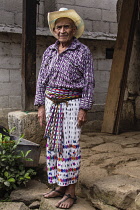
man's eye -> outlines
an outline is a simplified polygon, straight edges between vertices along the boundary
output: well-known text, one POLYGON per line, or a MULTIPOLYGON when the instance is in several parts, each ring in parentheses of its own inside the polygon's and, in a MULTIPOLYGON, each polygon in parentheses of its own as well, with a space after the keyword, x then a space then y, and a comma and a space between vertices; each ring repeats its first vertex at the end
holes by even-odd
POLYGON ((69 25, 59 25, 61 26, 56 26, 55 29, 60 30, 61 30, 63 26, 64 29, 70 29, 71 26, 69 25))
POLYGON ((60 30, 62 27, 63 26, 56 26, 56 29, 60 30))
POLYGON ((70 27, 70 25, 64 25, 65 30, 66 29, 69 29, 70 27))

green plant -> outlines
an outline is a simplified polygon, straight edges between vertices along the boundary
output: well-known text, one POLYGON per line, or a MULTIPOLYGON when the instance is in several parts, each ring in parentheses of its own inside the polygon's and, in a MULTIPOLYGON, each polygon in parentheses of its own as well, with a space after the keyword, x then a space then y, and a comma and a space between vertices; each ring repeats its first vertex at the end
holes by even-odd
POLYGON ((31 150, 30 150, 25 153, 22 151, 17 151, 17 147, 21 139, 15 141, 10 139, 10 136, 2 135, 4 134, 0 133, 0 191, 10 192, 14 189, 15 189, 19 186, 24 184, 25 185, 31 178, 31 176, 36 174, 36 172, 32 169, 31 168, 29 169, 25 168, 24 163, 23 165, 23 160, 30 161, 32 161, 33 160, 27 157, 31 150))

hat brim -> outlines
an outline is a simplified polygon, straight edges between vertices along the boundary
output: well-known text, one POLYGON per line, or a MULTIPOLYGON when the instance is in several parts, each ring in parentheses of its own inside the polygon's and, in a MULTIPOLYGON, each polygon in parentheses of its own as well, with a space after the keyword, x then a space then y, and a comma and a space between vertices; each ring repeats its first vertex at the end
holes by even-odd
POLYGON ((84 29, 84 22, 81 17, 77 14, 75 10, 71 9, 69 10, 61 11, 57 11, 48 13, 48 22, 50 30, 50 31, 53 35, 54 36, 55 36, 54 29, 55 25, 55 21, 60 18, 64 17, 72 19, 75 24, 77 28, 75 36, 77 38, 81 37, 82 33, 83 35, 84 29))

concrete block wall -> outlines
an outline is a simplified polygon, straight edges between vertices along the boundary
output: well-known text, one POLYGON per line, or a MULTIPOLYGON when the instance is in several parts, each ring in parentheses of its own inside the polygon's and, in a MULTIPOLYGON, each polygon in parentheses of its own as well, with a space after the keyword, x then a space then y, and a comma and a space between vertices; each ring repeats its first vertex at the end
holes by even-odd
POLYGON ((13 109, 21 108, 21 35, 19 38, 19 35, 12 36, 9 34, 0 34, 0 82, 0 108, 9 108, 9 107, 13 109))
MULTIPOLYGON (((66 7, 70 9, 74 8, 83 19, 84 19, 85 23, 85 31, 101 32, 109 34, 109 33, 116 34, 117 32, 116 10, 116 6, 117 0, 105 0, 107 1, 101 0, 71 0, 67 1, 63 0, 52 0, 52 2, 49 1, 51 0, 40 0, 39 11, 37 7, 37 27, 42 27, 47 26, 47 20, 46 20, 48 11, 52 11, 57 10, 62 7, 66 7)), ((1 12, 0 24, 15 26, 20 27, 22 26, 22 4, 23 0, 10 0, 12 1, 6 0, 1 0, 0 3, 0 14, 1 12)))
POLYGON ((107 41, 93 40, 89 40, 81 39, 81 41, 89 47, 93 55, 94 65, 95 83, 95 95, 94 100, 95 98, 95 104, 104 104, 105 102, 108 88, 108 84, 110 76, 110 72, 112 63, 112 59, 106 59, 106 49, 109 48, 114 48, 115 44, 115 42, 113 41, 107 41))
MULTIPOLYGON (((7 116, 8 112, 16 110, 20 110, 22 109, 21 100, 22 94, 21 87, 22 89, 21 68, 22 57, 21 40, 21 36, 20 34, 0 33, 0 125, 6 126, 7 124, 7 116)), ((38 37, 37 42, 37 69, 39 70, 42 57, 42 55, 47 46, 47 44, 46 37, 38 37)))
MULTIPOLYGON (((0 21, 0 25, 6 25, 10 26, 21 27, 22 25, 22 4, 23 0, 5 0, 0 0, 0 15, 1 13, 0 21)), ((44 0, 40 0, 40 3, 39 10, 37 8, 37 11, 39 11, 37 16, 37 27, 44 27, 44 0)))
POLYGON ((117 19, 116 8, 117 0, 73 0, 66 1, 64 0, 56 0, 56 8, 57 10, 62 7, 65 7, 71 9, 75 9, 78 13, 83 19, 85 23, 85 29, 86 31, 101 32, 109 34, 109 33, 116 34, 117 34, 117 19))
POLYGON ((16 34, 13 36, 11 34, 5 33, 0 33, 0 124, 6 126, 7 122, 7 113, 11 110, 20 109, 21 107, 21 36, 20 36, 16 34))

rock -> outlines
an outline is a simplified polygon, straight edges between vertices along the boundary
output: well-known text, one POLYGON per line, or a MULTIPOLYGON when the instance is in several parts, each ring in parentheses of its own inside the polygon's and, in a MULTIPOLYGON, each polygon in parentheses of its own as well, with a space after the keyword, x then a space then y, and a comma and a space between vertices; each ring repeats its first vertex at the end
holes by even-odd
POLYGON ((18 202, 0 202, 0 210, 29 210, 29 209, 24 203, 20 202, 16 203, 18 202))
POLYGON ((112 176, 106 177, 96 181, 96 182, 90 192, 94 199, 101 201, 106 204, 111 206, 115 206, 116 208, 127 209, 134 201, 137 194, 140 190, 140 180, 138 179, 132 178, 128 176, 120 175, 116 175, 112 176))
POLYGON ((23 134, 24 134, 24 138, 33 142, 39 144, 43 147, 45 147, 46 142, 43 138, 44 134, 44 128, 41 128, 39 125, 37 114, 37 112, 27 112, 19 111, 15 111, 13 112, 9 112, 8 115, 8 124, 10 129, 14 127, 16 127, 16 130, 11 133, 14 135, 19 136, 23 134))
POLYGON ((89 132, 93 132, 93 131, 97 132, 95 131, 100 132, 101 131, 102 121, 103 120, 93 120, 95 121, 90 121, 86 122, 82 128, 82 133, 89 132))
POLYGON ((81 185, 85 185, 88 188, 92 187, 94 185, 95 181, 96 180, 101 178, 104 177, 108 176, 107 171, 104 169, 97 166, 91 165, 89 166, 91 167, 81 167, 79 179, 79 182, 83 184, 81 185))
POLYGON ((140 176, 140 160, 136 160, 136 161, 127 162, 123 165, 120 165, 116 166, 113 172, 113 174, 117 174, 128 175, 134 178, 139 178, 140 176))
POLYGON ((32 203, 29 205, 30 210, 31 209, 36 209, 40 207, 40 202, 38 201, 36 201, 32 203))
POLYGON ((133 154, 139 154, 140 148, 136 147, 138 148, 135 147, 133 148, 125 148, 123 151, 124 153, 132 155, 131 154, 135 155, 133 154))
POLYGON ((13 201, 23 202, 28 205, 29 205, 35 201, 40 201, 44 192, 46 192, 48 189, 46 185, 47 184, 44 184, 35 180, 31 180, 27 185, 26 187, 15 190, 11 193, 10 198, 13 201))
MULTIPOLYGON (((55 205, 60 199, 61 198, 57 198, 53 199, 54 198, 48 199, 43 198, 42 197, 40 206, 39 210, 48 210, 46 209, 51 210, 57 210, 59 209, 55 207, 55 205)), ((90 205, 85 199, 81 198, 78 197, 77 202, 77 203, 73 205, 70 209, 73 210, 95 210, 95 208, 90 205)))
POLYGON ((135 201, 136 209, 139 210, 140 210, 140 193, 136 196, 135 201))
POLYGON ((140 137, 139 139, 135 139, 131 137, 132 138, 125 138, 125 140, 119 139, 118 139, 115 141, 113 142, 119 144, 120 145, 124 148, 138 147, 136 146, 138 146, 140 142, 140 137))
POLYGON ((101 201, 92 199, 93 206, 101 210, 120 210, 118 208, 108 205, 107 205, 102 202, 101 201))
POLYGON ((81 135, 80 140, 80 142, 85 142, 89 147, 89 148, 93 146, 99 145, 104 143, 104 141, 102 137, 96 136, 94 137, 90 136, 90 137, 86 135, 81 135))
POLYGON ((113 143, 105 143, 107 144, 103 144, 92 148, 92 151, 101 152, 109 152, 107 153, 112 152, 120 152, 122 149, 121 145, 113 143))

